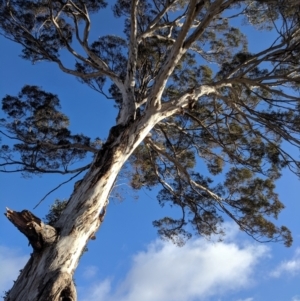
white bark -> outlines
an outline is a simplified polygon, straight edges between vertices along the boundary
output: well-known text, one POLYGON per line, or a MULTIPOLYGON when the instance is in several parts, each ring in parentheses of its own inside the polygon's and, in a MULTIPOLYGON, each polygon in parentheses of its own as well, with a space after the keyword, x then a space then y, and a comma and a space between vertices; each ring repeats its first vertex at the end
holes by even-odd
POLYGON ((125 127, 119 125, 112 128, 107 142, 99 152, 96 157, 89 171, 74 191, 67 206, 56 225, 57 232, 55 241, 47 244, 38 249, 36 248, 27 264, 16 281, 6 300, 9 301, 22 301, 26 300, 35 301, 58 301, 63 300, 76 301, 76 292, 72 278, 80 257, 88 241, 92 237, 99 227, 101 222, 101 212, 106 204, 110 192, 116 178, 121 168, 124 163, 149 132, 156 123, 165 117, 161 112, 155 111, 148 111, 146 115, 125 127))
POLYGON ((160 108, 161 104, 161 97, 164 90, 166 86, 167 82, 175 67, 178 63, 186 51, 187 50, 182 48, 185 39, 187 35, 195 17, 196 13, 196 8, 197 0, 191 0, 189 6, 188 11, 186 16, 186 20, 181 30, 175 43, 171 49, 168 58, 162 67, 156 78, 148 100, 147 107, 155 107, 160 108))
POLYGON ((132 0, 131 3, 131 26, 129 46, 129 50, 127 64, 127 69, 126 76, 124 84, 125 88, 122 92, 123 100, 122 106, 120 112, 118 123, 121 124, 126 124, 130 119, 134 120, 135 118, 136 105, 134 92, 135 84, 135 79, 137 59, 137 51, 138 53, 136 35, 137 37, 137 12, 138 8, 139 0, 132 0))
MULTIPOLYGON (((76 26, 77 38, 90 58, 85 60, 80 56, 69 46, 68 50, 76 57, 95 67, 99 71, 88 74, 83 74, 77 71, 66 68, 58 58, 48 58, 55 61, 64 72, 86 79, 104 75, 110 78, 118 87, 122 95, 123 99, 117 126, 112 127, 108 139, 96 156, 88 172, 80 183, 75 188, 66 208, 56 224, 56 229, 50 229, 55 237, 54 241, 45 238, 43 226, 37 221, 28 233, 25 222, 21 226, 26 228, 25 235, 33 231, 34 235, 33 241, 34 251, 30 259, 7 297, 6 301, 75 301, 77 297, 72 278, 80 257, 87 243, 94 235, 101 223, 101 214, 106 205, 111 189, 121 168, 125 162, 158 121, 177 113, 183 113, 184 108, 188 106, 191 98, 196 99, 204 95, 217 94, 218 88, 231 84, 226 83, 211 85, 200 85, 186 91, 179 97, 166 103, 161 104, 161 97, 169 78, 180 60, 190 46, 203 32, 216 13, 228 6, 234 0, 222 1, 216 1, 200 24, 199 23, 191 34, 191 28, 195 26, 195 19, 205 1, 190 0, 178 37, 174 42, 167 58, 155 79, 149 95, 145 101, 146 107, 141 117, 136 117, 135 114, 137 105, 134 98, 137 50, 138 44, 143 36, 137 37, 137 10, 138 0, 134 0, 132 4, 132 23, 129 45, 128 60, 126 77, 124 83, 111 71, 106 63, 95 55, 88 49, 87 42, 90 23, 88 15, 84 12, 86 25, 83 40, 79 38, 79 31, 76 26), (41 241, 36 245, 35 233, 41 241), (217 5, 223 3, 221 7, 217 5)), ((164 9, 150 25, 148 31, 144 32, 145 36, 154 34, 156 26, 160 26, 159 21, 176 1, 171 1, 169 6, 164 9)), ((53 16, 52 20, 58 31, 62 35, 53 16)), ((14 211, 8 211, 8 215, 13 219, 14 211)), ((171 32, 173 24, 167 24, 171 32)), ((183 17, 179 16, 175 24, 183 17)))

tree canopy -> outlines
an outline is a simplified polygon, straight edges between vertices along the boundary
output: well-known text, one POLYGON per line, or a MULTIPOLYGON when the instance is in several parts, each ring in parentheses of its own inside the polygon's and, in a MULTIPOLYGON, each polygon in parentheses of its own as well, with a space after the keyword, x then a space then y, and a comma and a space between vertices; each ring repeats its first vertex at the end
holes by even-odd
POLYGON ((106 138, 94 140, 81 134, 72 134, 68 128, 68 118, 60 110, 58 97, 35 86, 25 86, 17 96, 6 95, 2 101, 2 108, 7 117, 0 122, 2 139, 11 139, 11 143, 2 144, 0 154, 2 172, 22 172, 26 174, 54 173, 75 174, 89 169, 110 143, 123 131, 149 115, 158 116, 151 124, 149 132, 134 150, 126 164, 130 174, 130 184, 133 189, 161 187, 158 200, 162 206, 168 203, 180 207, 182 214, 178 219, 170 216, 154 221, 160 235, 181 244, 194 233, 208 236, 214 233, 222 233, 222 223, 226 215, 233 219, 242 229, 259 241, 283 241, 288 247, 292 242, 290 231, 284 226, 278 226, 273 222, 284 207, 275 191, 275 182, 281 175, 282 168, 288 168, 299 176, 300 160, 292 157, 282 144, 287 142, 293 147, 299 148, 300 118, 300 48, 299 5, 294 0, 213 0, 152 0, 118 0, 112 7, 114 16, 124 21, 124 31, 95 38, 92 25, 98 11, 110 8, 104 0, 83 1, 79 0, 27 1, 0 1, 0 29, 3 36, 23 46, 21 57, 34 63, 46 61, 56 64, 62 71, 77 77, 80 82, 99 92, 104 98, 113 99, 119 111, 115 125, 106 138), (260 31, 268 31, 275 38, 270 45, 249 49, 247 32, 242 28, 253 28, 258 35, 260 31), (88 165, 78 167, 78 162, 86 156, 91 159, 88 165))

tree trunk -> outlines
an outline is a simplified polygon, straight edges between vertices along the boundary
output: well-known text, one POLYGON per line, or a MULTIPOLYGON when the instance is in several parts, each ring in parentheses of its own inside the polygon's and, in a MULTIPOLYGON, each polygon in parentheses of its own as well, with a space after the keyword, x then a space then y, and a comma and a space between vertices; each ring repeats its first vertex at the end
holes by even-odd
POLYGON ((81 255, 87 243, 94 235, 101 223, 101 214, 106 205, 111 190, 117 176, 124 163, 159 119, 161 115, 149 110, 148 114, 124 126, 118 125, 111 128, 108 139, 95 158, 90 169, 83 179, 76 185, 67 205, 54 228, 48 225, 44 225, 39 219, 26 210, 19 213, 8 209, 6 215, 28 238, 34 250, 31 257, 12 288, 6 297, 6 301, 73 301, 77 300, 75 288, 73 282, 73 275, 81 255))

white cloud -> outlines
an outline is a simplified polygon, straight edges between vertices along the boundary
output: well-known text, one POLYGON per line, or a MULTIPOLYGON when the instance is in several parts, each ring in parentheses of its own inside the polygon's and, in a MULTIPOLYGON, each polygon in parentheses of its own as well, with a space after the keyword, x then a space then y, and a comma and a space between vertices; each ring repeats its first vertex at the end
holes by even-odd
POLYGON ((292 299, 292 301, 300 301, 300 296, 296 295, 298 296, 294 296, 292 299))
MULTIPOLYGON (((150 244, 146 251, 140 252, 133 257, 133 262, 131 268, 125 277, 118 286, 115 291, 112 291, 112 284, 111 280, 107 279, 91 287, 86 289, 90 294, 80 298, 86 301, 154 301, 183 301, 201 300, 210 296, 221 296, 225 293, 247 287, 253 283, 253 274, 255 266, 261 258, 267 255, 267 247, 260 245, 249 245, 242 247, 232 242, 224 242, 212 243, 202 239, 190 241, 183 247, 179 248, 169 243, 165 243, 160 241, 156 241, 150 244)), ((251 297, 243 301, 252 301, 251 297)))
POLYGON ((92 286, 92 288, 88 290, 85 290, 84 296, 87 298, 83 300, 89 300, 94 301, 92 300, 98 301, 105 300, 109 294, 111 290, 111 281, 108 279, 105 280, 96 285, 92 286))
POLYGON ((23 268, 25 264, 28 259, 28 255, 24 256, 25 255, 21 255, 16 251, 0 245, 0 265, 1 269, 0 278, 0 296, 3 296, 3 292, 8 290, 12 287, 14 279, 15 281, 19 274, 19 271, 23 268))
POLYGON ((255 300, 252 298, 247 298, 245 299, 240 299, 236 301, 251 301, 255 300))
POLYGON ((286 273, 292 276, 296 275, 300 273, 300 248, 297 248, 293 257, 291 260, 286 260, 281 262, 270 274, 272 277, 276 277, 277 278, 286 273))
POLYGON ((86 279, 90 279, 94 277, 97 273, 98 271, 98 267, 91 265, 86 267, 85 266, 82 276, 86 279))

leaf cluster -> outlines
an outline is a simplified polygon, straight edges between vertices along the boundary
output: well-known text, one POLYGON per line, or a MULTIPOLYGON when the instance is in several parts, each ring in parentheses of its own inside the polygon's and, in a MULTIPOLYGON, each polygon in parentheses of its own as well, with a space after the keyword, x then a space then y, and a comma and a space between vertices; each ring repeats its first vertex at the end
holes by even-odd
POLYGON ((66 207, 68 202, 68 200, 62 200, 56 199, 52 205, 51 206, 48 214, 45 216, 44 221, 47 225, 48 224, 52 226, 55 226, 56 221, 58 220, 61 215, 63 211, 66 207))
POLYGON ((12 146, 4 143, 1 147, 0 156, 2 160, 1 164, 2 170, 6 172, 21 171, 25 174, 54 172, 63 173, 77 172, 88 168, 88 166, 84 166, 77 169, 69 169, 71 165, 85 158, 88 153, 96 153, 97 147, 88 137, 81 134, 72 135, 68 128, 69 124, 69 120, 66 115, 59 111, 60 106, 58 97, 52 93, 48 93, 35 86, 24 86, 21 91, 17 96, 5 96, 2 101, 2 110, 7 115, 7 119, 1 119, 0 125, 5 131, 1 131, 3 136, 10 139, 15 142, 12 146))
POLYGON ((59 57, 59 53, 61 49, 69 47, 73 39, 73 34, 77 29, 78 22, 84 19, 84 13, 87 9, 91 13, 97 12, 106 6, 106 2, 102 0, 78 1, 64 1, 60 0, 54 1, 46 1, 42 0, 32 1, 26 1, 15 0, 11 1, 0 1, 0 7, 1 11, 0 18, 0 22, 3 35, 19 43, 24 46, 22 57, 29 60, 36 62, 40 60, 58 61, 59 57))
MULTIPOLYGON (((222 223, 226 215, 233 219, 245 231, 256 239, 271 241, 283 240, 287 246, 292 242, 289 230, 284 227, 277 227, 273 222, 284 207, 275 192, 275 181, 280 177, 283 168, 288 168, 299 177, 300 163, 282 146, 285 142, 298 149, 300 145, 300 100, 299 96, 300 78, 300 50, 299 6, 295 0, 220 0, 210 1, 142 0, 138 1, 118 0, 112 8, 115 17, 124 19, 124 37, 109 34, 90 41, 90 14, 106 7, 105 1, 2 1, 0 8, 0 25, 3 35, 23 45, 23 57, 32 61, 45 60, 56 62, 61 70, 78 77, 81 82, 96 90, 106 97, 114 100, 120 111, 125 107, 128 99, 133 100, 136 119, 145 116, 153 98, 159 98, 159 108, 166 111, 165 118, 156 123, 151 132, 135 150, 129 161, 131 170, 130 185, 135 189, 161 187, 158 198, 161 205, 170 204, 179 208, 182 215, 178 219, 168 216, 154 222, 161 235, 181 244, 194 233, 207 236, 216 233, 222 234, 222 223), (247 37, 241 30, 241 21, 259 30, 271 30, 276 36, 272 44, 255 52, 249 52, 247 37), (74 69, 67 68, 58 55, 62 49, 66 49, 76 61, 74 69), (222 179, 215 185, 212 179, 222 179), (80 51, 75 51, 76 45, 81 46, 80 51), (194 16, 187 29, 190 16, 194 16), (171 56, 175 63, 170 62, 171 56)), ((3 144, 0 154, 4 168, 18 164, 22 166, 20 170, 30 172, 72 172, 68 166, 77 160, 83 159, 87 153, 97 153, 98 149, 88 137, 81 135, 72 135, 67 128, 68 118, 58 110, 59 103, 57 97, 38 88, 26 86, 17 97, 6 96, 3 101, 3 109, 9 118, 0 122, 7 132, 1 132, 5 137, 19 140, 12 148, 3 144), (19 153, 20 161, 13 157, 14 153, 19 153)))

